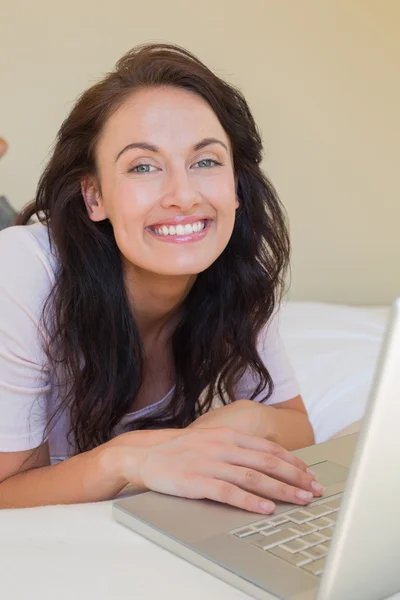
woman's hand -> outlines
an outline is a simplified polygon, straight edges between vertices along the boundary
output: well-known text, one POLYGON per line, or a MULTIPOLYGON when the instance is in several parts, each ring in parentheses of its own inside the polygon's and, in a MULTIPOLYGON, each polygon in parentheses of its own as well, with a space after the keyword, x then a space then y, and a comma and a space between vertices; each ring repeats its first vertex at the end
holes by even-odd
POLYGON ((201 428, 207 427, 227 426, 239 432, 264 438, 273 441, 289 450, 293 450, 314 444, 315 440, 313 429, 308 417, 307 412, 301 397, 297 397, 275 405, 268 405, 250 400, 239 400, 206 413, 193 422, 190 427, 201 428))
POLYGON ((323 487, 318 485, 305 463, 276 444, 262 438, 246 435, 227 427, 205 428, 190 427, 182 430, 143 431, 124 434, 108 443, 118 449, 118 460, 114 451, 114 460, 117 460, 119 473, 126 482, 160 492, 172 495, 195 499, 210 499, 261 514, 271 514, 276 506, 271 500, 279 500, 301 505, 307 505, 314 497, 322 495, 323 487))

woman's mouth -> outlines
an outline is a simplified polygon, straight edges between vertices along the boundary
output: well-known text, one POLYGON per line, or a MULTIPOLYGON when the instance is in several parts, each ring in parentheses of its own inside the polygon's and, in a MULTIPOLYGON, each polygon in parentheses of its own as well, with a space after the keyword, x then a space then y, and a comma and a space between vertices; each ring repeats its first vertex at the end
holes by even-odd
POLYGON ((166 225, 162 225, 155 227, 149 227, 145 230, 161 241, 173 243, 181 243, 198 241, 204 238, 207 234, 210 228, 212 221, 208 219, 203 219, 190 224, 166 225))

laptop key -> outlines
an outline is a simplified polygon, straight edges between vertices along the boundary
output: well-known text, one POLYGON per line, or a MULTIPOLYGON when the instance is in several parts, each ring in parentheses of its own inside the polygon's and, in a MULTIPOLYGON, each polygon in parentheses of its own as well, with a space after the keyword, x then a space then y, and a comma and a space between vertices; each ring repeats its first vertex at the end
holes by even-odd
POLYGON ((276 517, 271 517, 271 518, 267 520, 274 526, 280 525, 289 521, 289 519, 286 512, 285 514, 274 516, 276 517))
POLYGON ((315 545, 326 542, 326 538, 319 533, 312 533, 301 538, 304 541, 310 546, 315 545))
POLYGON ((293 523, 301 524, 314 519, 315 517, 311 514, 304 510, 298 510, 293 512, 292 512, 287 515, 291 521, 295 522, 293 523))
POLYGON ((304 551, 304 554, 309 556, 313 559, 316 559, 321 558, 326 556, 328 552, 328 548, 322 545, 316 545, 318 546, 314 546, 307 548, 308 549, 304 551))
POLYGON ((341 502, 342 498, 341 497, 337 497, 337 498, 328 500, 327 504, 334 509, 339 509, 340 507, 341 502))
POLYGON ((257 532, 253 529, 249 527, 245 527, 235 531, 233 533, 236 537, 243 538, 255 533, 257 532))
POLYGON ((333 512, 329 514, 329 519, 335 522, 336 523, 338 515, 337 511, 333 512))
POLYGON ((310 534, 317 531, 317 527, 313 526, 311 522, 300 524, 295 524, 293 521, 290 525, 290 528, 298 532, 302 535, 310 534))
POLYGON ((299 554, 295 554, 288 552, 279 546, 278 546, 269 550, 270 553, 281 558, 291 564, 295 566, 300 567, 312 561, 310 558, 303 556, 299 554))
POLYGON ((296 553, 306 549, 309 545, 302 538, 298 538, 284 543, 279 547, 291 553, 296 553))
POLYGON ((292 532, 289 530, 278 530, 269 535, 264 534, 250 539, 251 543, 265 550, 281 544, 299 537, 297 533, 292 532))
POLYGON ((330 540, 332 537, 334 532, 333 528, 329 527, 321 530, 319 530, 319 534, 323 536, 328 540, 330 540))
POLYGON ((263 550, 265 550, 266 541, 266 537, 261 535, 257 535, 251 538, 251 544, 263 550))
POLYGON ((323 517, 313 520, 313 525, 317 527, 319 529, 318 530, 330 527, 335 524, 334 522, 327 517, 323 517))
POLYGON ((267 519, 260 521, 253 523, 252 522, 252 526, 256 532, 262 529, 264 530, 265 529, 271 528, 275 526, 275 523, 272 523, 270 520, 267 519))
POLYGON ((317 505, 311 506, 307 508, 307 512, 311 514, 315 517, 321 517, 325 515, 329 514, 333 511, 332 510, 329 506, 325 504, 320 504, 322 505, 317 505))
POLYGON ((269 531, 273 531, 280 528, 277 527, 265 526, 263 527, 259 527, 255 528, 256 531, 260 533, 263 533, 269 531))
POLYGON ((322 573, 325 563, 325 559, 321 558, 305 565, 302 568, 307 571, 315 575, 319 575, 322 573))

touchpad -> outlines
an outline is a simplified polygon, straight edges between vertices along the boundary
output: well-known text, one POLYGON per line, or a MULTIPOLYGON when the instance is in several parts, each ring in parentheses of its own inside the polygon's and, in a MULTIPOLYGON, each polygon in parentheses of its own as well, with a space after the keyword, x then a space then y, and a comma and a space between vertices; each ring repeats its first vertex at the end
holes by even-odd
POLYGON ((334 484, 340 483, 345 481, 347 477, 348 473, 348 468, 330 461, 321 462, 309 465, 310 467, 317 475, 318 482, 319 482, 326 487, 328 487, 334 484))

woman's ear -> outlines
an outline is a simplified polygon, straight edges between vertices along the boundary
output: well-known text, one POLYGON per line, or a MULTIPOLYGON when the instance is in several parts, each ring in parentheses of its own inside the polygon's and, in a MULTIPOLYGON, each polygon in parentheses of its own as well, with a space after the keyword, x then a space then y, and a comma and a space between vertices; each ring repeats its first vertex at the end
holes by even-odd
POLYGON ((236 194, 235 203, 235 207, 236 209, 239 208, 240 204, 238 196, 238 177, 239 176, 235 175, 235 190, 236 194))
POLYGON ((85 202, 86 207, 89 217, 92 221, 97 222, 105 220, 107 216, 97 182, 93 176, 87 176, 81 179, 81 192, 85 202))

